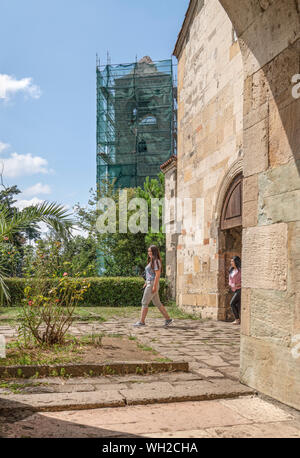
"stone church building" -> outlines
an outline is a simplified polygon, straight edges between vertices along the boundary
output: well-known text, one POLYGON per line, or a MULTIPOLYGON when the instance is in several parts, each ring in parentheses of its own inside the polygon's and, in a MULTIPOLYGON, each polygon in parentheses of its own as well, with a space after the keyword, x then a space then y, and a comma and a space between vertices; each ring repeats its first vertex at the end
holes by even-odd
POLYGON ((178 234, 178 208, 173 208, 166 223, 167 227, 177 227, 177 233, 167 232, 167 274, 173 296, 181 308, 213 319, 231 321, 230 294, 227 287, 230 258, 238 254, 242 260, 242 302, 240 381, 295 408, 300 408, 300 129, 300 84, 300 45, 300 0, 191 0, 173 52, 178 60, 178 153, 161 166, 166 178, 166 198, 192 199, 191 211, 197 222, 187 227, 181 226, 178 234))

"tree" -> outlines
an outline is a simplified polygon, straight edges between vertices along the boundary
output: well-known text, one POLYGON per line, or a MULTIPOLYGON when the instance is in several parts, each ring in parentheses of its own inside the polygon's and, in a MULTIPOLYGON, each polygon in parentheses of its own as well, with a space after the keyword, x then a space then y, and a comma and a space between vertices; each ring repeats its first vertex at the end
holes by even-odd
POLYGON ((165 251, 165 245, 166 241, 165 232, 163 232, 162 210, 162 206, 159 206, 159 232, 152 232, 151 223, 151 199, 163 199, 165 194, 165 178, 164 174, 160 172, 157 179, 152 179, 150 180, 147 176, 143 188, 139 187, 137 189, 137 195, 142 198, 146 200, 148 204, 149 214, 148 226, 150 229, 145 237, 145 241, 147 246, 154 244, 158 246, 163 255, 165 251))
MULTIPOLYGON (((13 205, 18 201, 14 197, 21 193, 19 189, 15 184, 13 186, 5 188, 0 191, 0 206, 3 206, 9 210, 9 217, 11 218, 15 215, 21 211, 13 205)), ((33 224, 29 223, 28 226, 24 227, 23 231, 25 236, 31 240, 37 240, 40 236, 40 232, 37 227, 33 224)), ((24 245, 23 244, 24 237, 17 231, 13 236, 12 243, 20 248, 24 245)))
MULTIPOLYGON (((11 208, 3 203, 0 206, 0 245, 8 241, 12 242, 16 234, 24 232, 29 226, 33 226, 41 222, 45 223, 56 231, 59 235, 65 239, 70 236, 70 230, 74 223, 70 216, 66 211, 63 206, 56 203, 44 202, 34 206, 24 208, 22 211, 16 212, 11 212, 11 208)), ((9 292, 5 280, 5 271, 2 265, 0 267, 0 293, 5 295, 7 300, 9 300, 9 292)))
MULTIPOLYGON (((165 236, 160 225, 160 233, 152 233, 150 229, 146 234, 139 232, 135 234, 128 232, 124 234, 119 232, 119 222, 117 217, 116 233, 106 233, 102 234, 97 231, 96 224, 97 218, 102 214, 101 210, 97 209, 97 201, 102 197, 110 197, 115 202, 116 214, 119 215, 119 189, 114 189, 113 183, 103 182, 101 189, 96 190, 90 189, 90 198, 86 207, 83 207, 78 204, 74 207, 78 218, 78 225, 87 232, 98 248, 100 256, 102 255, 104 260, 104 276, 133 276, 143 273, 147 256, 147 247, 152 244, 158 245, 164 258, 165 246, 165 236)), ((149 228, 151 223, 151 197, 161 199, 164 195, 164 175, 160 172, 158 179, 146 180, 143 188, 127 188, 127 203, 134 197, 145 198, 148 204, 148 216, 149 228)), ((135 212, 133 211, 128 211, 128 218, 135 212)))

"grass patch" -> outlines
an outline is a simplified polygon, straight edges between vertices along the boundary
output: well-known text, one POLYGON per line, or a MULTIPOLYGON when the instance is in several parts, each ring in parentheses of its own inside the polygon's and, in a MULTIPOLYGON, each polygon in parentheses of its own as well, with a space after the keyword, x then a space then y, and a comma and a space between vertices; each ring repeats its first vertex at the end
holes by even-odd
MULTIPOLYGON (((6 347, 6 358, 0 359, 0 367, 12 366, 63 366, 69 364, 91 364, 110 363, 116 361, 121 361, 142 360, 149 361, 154 360, 155 356, 160 356, 159 353, 149 346, 138 342, 136 337, 130 339, 126 336, 117 333, 112 334, 101 332, 76 337, 69 334, 66 335, 64 344, 46 345, 48 344, 40 345, 32 343, 24 343, 21 339, 16 341, 10 341, 6 347), (148 352, 148 355, 142 352, 148 352)), ((54 367, 49 369, 51 377, 69 377, 68 368, 60 368, 54 367)), ((24 377, 24 369, 17 367, 17 375, 19 379, 24 377)), ((40 372, 37 367, 36 374, 31 378, 40 378, 40 372)), ((110 367, 107 367, 107 375, 112 374, 110 367)), ((94 375, 90 373, 89 376, 94 375)))
POLYGON ((130 339, 128 340, 135 341, 137 340, 137 337, 131 335, 128 337, 130 339))
POLYGON ((166 357, 162 358, 156 358, 155 361, 160 362, 172 362, 172 360, 168 358, 164 358, 166 357))
POLYGON ((1 382, 0 384, 0 388, 9 390, 10 392, 14 394, 18 394, 22 393, 23 389, 29 387, 37 387, 43 385, 47 385, 47 383, 38 383, 40 382, 32 383, 25 383, 27 384, 8 382, 1 382))
POLYGON ((137 346, 144 351, 148 351, 154 353, 152 354, 157 354, 159 353, 152 348, 148 346, 138 343, 137 346))
MULTIPOLYGON (((114 318, 131 318, 135 319, 140 313, 140 309, 137 307, 128 305, 127 307, 86 307, 82 306, 75 309, 74 318, 75 321, 98 322, 104 322, 114 318)), ((14 325, 18 324, 17 317, 22 307, 15 306, 13 307, 0 307, 0 325, 11 324, 9 325, 14 325)), ((197 316, 190 314, 188 314, 179 309, 174 301, 170 301, 165 304, 170 315, 173 319, 179 320, 186 319, 198 321, 207 321, 197 316)), ((163 318, 157 307, 151 306, 149 308, 148 317, 153 318, 163 318)))
MULTIPOLYGON (((12 366, 42 365, 63 364, 67 364, 73 362, 81 362, 80 354, 84 352, 83 345, 79 342, 75 343, 74 341, 67 341, 65 345, 57 345, 50 347, 44 346, 40 347, 36 346, 26 347, 22 347, 20 343, 18 347, 12 346, 12 342, 7 344, 7 351, 6 358, 0 359, 0 366, 12 366)), ((20 370, 20 376, 22 376, 21 369, 20 370)))
MULTIPOLYGON (((45 345, 41 346, 29 345, 25 346, 22 341, 13 341, 8 343, 6 347, 7 353, 6 358, 0 359, 0 366, 9 366, 13 365, 17 366, 38 365, 58 365, 72 363, 79 363, 82 359, 81 355, 90 347, 102 346, 103 333, 99 334, 95 334, 82 336, 78 338, 68 335, 66 337, 66 342, 63 344, 57 344, 50 346, 45 345)), ((51 376, 64 377, 64 369, 61 369, 60 373, 54 372, 51 376)), ((37 371, 36 378, 39 378, 39 373, 37 371)), ((22 371, 20 368, 20 377, 22 377, 22 371)))

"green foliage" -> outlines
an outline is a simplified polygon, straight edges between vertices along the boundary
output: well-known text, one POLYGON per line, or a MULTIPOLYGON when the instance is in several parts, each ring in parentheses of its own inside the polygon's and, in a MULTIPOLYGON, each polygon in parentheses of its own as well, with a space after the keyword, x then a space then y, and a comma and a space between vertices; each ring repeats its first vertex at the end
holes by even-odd
POLYGON ((145 242, 147 247, 152 244, 158 246, 163 256, 163 260, 164 262, 165 240, 165 233, 163 232, 162 217, 162 206, 159 206, 159 219, 160 223, 159 232, 151 232, 151 198, 162 199, 164 198, 164 186, 165 178, 163 173, 159 173, 158 179, 152 179, 150 180, 147 176, 142 190, 141 186, 137 188, 137 196, 146 200, 148 204, 149 211, 148 220, 148 227, 149 229, 147 234, 145 234, 145 242))
POLYGON ((87 280, 70 279, 66 277, 59 278, 56 285, 50 285, 46 278, 41 277, 33 284, 26 286, 24 292, 25 298, 23 299, 24 305, 18 318, 19 322, 19 336, 24 340, 25 344, 29 342, 52 345, 58 343, 63 343, 65 334, 73 322, 73 316, 75 308, 89 286, 87 280))
POLYGON ((75 308, 83 297, 85 292, 89 289, 89 284, 87 280, 74 278, 70 279, 66 271, 60 276, 58 271, 59 261, 59 254, 60 242, 55 242, 49 256, 45 255, 42 249, 38 246, 35 268, 36 281, 32 283, 31 281, 25 283, 23 304, 24 305, 19 316, 19 335, 25 343, 30 342, 36 343, 41 345, 46 344, 51 345, 63 343, 65 334, 73 322, 73 316, 75 308), (49 276, 57 281, 54 285, 49 282, 49 276))
MULTIPOLYGON (((104 275, 109 277, 114 276, 122 276, 126 277, 131 276, 141 275, 144 270, 147 259, 147 249, 149 245, 155 244, 159 247, 164 263, 165 255, 165 234, 160 223, 159 233, 151 232, 151 198, 155 198, 160 199, 164 197, 164 175, 160 172, 158 179, 146 180, 143 188, 127 188, 127 205, 132 198, 142 198, 146 200, 148 204, 148 230, 147 234, 139 232, 134 234, 129 231, 125 234, 119 232, 119 190, 114 188, 112 184, 107 183, 101 187, 98 191, 90 190, 90 198, 87 206, 82 207, 78 204, 74 207, 78 217, 78 224, 80 228, 87 231, 90 238, 94 240, 99 252, 103 254, 104 260, 104 275), (107 197, 113 199, 116 209, 116 232, 102 234, 97 231, 96 223, 98 218, 103 212, 97 208, 97 201, 103 197, 107 197)), ((127 214, 127 220, 136 213, 136 210, 130 210, 127 214)), ((162 216, 162 208, 159 209, 160 219, 162 216)))
MULTIPOLYGON (((144 279, 137 277, 102 277, 98 278, 89 278, 90 288, 85 294, 84 299, 81 303, 81 305, 90 305, 108 307, 113 307, 140 306, 143 292, 142 287, 144 283, 144 279)), ((162 302, 166 299, 166 280, 161 278, 159 291, 162 302)))
MULTIPOLYGON (((5 188, 0 191, 0 206, 5 207, 8 211, 9 218, 12 219, 22 211, 13 205, 17 202, 16 196, 21 193, 18 187, 16 185, 9 187, 5 188)), ((21 254, 22 250, 26 237, 30 240, 40 238, 40 232, 36 226, 29 221, 28 224, 23 228, 22 232, 16 231, 11 237, 11 241, 13 245, 20 249, 21 254)))
POLYGON ((22 260, 22 254, 19 248, 14 244, 7 241, 6 243, 0 243, 0 256, 2 267, 5 272, 6 276, 17 276, 19 273, 22 260))
POLYGON ((62 240, 52 234, 51 235, 35 242, 35 249, 24 256, 23 265, 23 273, 27 276, 36 276, 36 266, 39 264, 40 260, 47 261, 48 269, 45 275, 50 277, 55 276, 61 276, 66 271, 71 278, 76 276, 87 277, 97 275, 96 262, 96 245, 91 237, 85 238, 81 236, 76 236, 66 240, 62 240))
MULTIPOLYGON (((2 304, 0 305, 4 305, 19 306, 24 298, 25 279, 23 278, 15 277, 17 278, 5 278, 5 283, 8 289, 9 289, 10 296, 10 300, 9 303, 3 295, 2 300, 2 304)), ((35 280, 30 280, 33 281, 35 280)))
MULTIPOLYGON (((83 298, 78 302, 78 306, 117 307, 136 306, 140 308, 143 291, 142 289, 144 282, 143 278, 139 277, 93 277, 89 278, 79 278, 73 279, 80 284, 86 280, 90 286, 85 292, 83 298)), ((22 304, 22 300, 25 299, 24 290, 27 285, 34 287, 35 284, 39 282, 39 279, 33 278, 28 279, 16 278, 9 278, 6 281, 10 290, 11 298, 11 305, 18 306, 22 304)), ((161 277, 159 293, 163 303, 167 298, 167 281, 161 277)), ((59 280, 56 278, 48 278, 47 281, 49 288, 57 287, 59 280)), ((69 282, 74 280, 70 277, 69 282)))
POLYGON ((44 222, 64 238, 68 237, 70 233, 70 229, 73 223, 63 206, 49 202, 44 202, 35 206, 27 207, 20 211, 11 207, 12 200, 12 196, 10 195, 4 197, 0 195, 0 279, 0 298, 2 303, 4 295, 7 301, 10 297, 4 277, 10 274, 5 266, 5 257, 3 258, 1 254, 7 250, 7 242, 17 246, 17 242, 23 244, 26 240, 23 235, 30 229, 34 229, 39 222, 44 222))
POLYGON ((82 236, 78 235, 68 240, 63 243, 61 257, 62 263, 64 270, 68 272, 70 276, 78 275, 82 277, 88 277, 97 276, 97 263, 96 261, 97 245, 94 239, 90 235, 86 238, 82 236))

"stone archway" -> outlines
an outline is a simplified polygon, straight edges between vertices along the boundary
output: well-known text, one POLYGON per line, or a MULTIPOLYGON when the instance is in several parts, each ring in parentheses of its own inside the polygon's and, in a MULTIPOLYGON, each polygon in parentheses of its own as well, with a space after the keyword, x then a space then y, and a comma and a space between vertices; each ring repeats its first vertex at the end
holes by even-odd
POLYGON ((238 173, 233 179, 227 188, 223 198, 222 206, 219 218, 219 251, 219 268, 218 287, 219 291, 218 304, 218 319, 224 321, 230 321, 234 318, 230 306, 230 302, 232 295, 228 288, 228 273, 230 266, 230 261, 233 256, 242 256, 242 190, 243 178, 242 173, 238 173))
POLYGON ((243 185, 243 248, 241 354, 240 378, 242 382, 293 407, 300 408, 300 357, 296 358, 293 345, 300 333, 300 285, 297 265, 300 259, 300 218, 299 209, 300 187, 300 100, 294 94, 292 80, 295 75, 300 74, 300 5, 298 0, 239 0, 219 0, 231 20, 237 35, 243 59, 244 78, 243 147, 244 152, 243 165, 244 180, 243 185))

